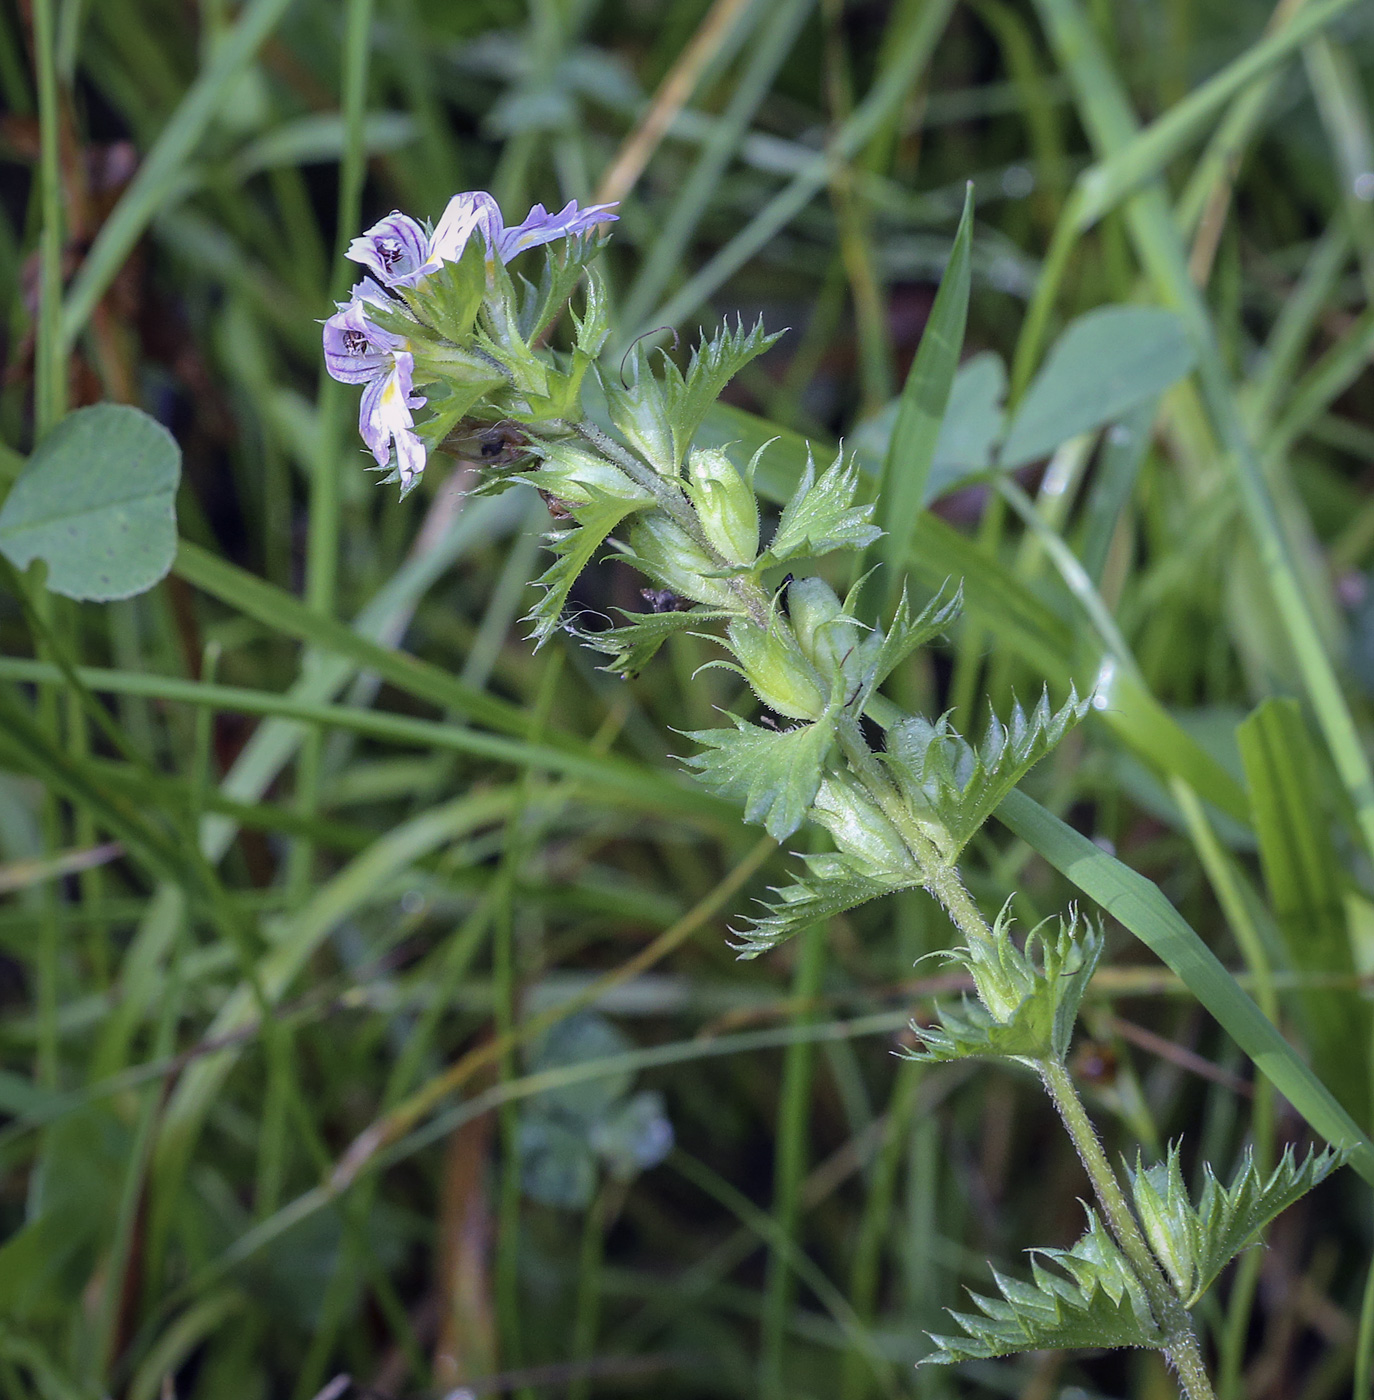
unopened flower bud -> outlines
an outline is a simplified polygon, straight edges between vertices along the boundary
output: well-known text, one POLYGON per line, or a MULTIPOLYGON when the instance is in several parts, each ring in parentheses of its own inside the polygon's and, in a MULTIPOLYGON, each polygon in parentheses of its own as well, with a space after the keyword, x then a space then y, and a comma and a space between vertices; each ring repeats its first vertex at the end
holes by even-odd
POLYGON ((1153 1253, 1164 1266, 1180 1295, 1187 1298, 1193 1287, 1195 1270, 1187 1200, 1181 1191, 1168 1189, 1168 1166, 1162 1163, 1139 1171, 1133 1184, 1135 1205, 1153 1253))
POLYGON ((639 517, 631 534, 630 545, 636 561, 644 572, 662 587, 674 594, 719 608, 734 610, 739 605, 725 579, 709 576, 716 570, 713 562, 705 552, 678 524, 659 512, 649 512, 639 517))
POLYGON ((650 502, 653 497, 625 473, 604 458, 574 440, 552 442, 542 449, 543 460, 539 470, 528 478, 541 490, 558 500, 576 506, 604 499, 650 502))
POLYGON ((863 862, 876 875, 910 871, 912 858, 899 832, 878 806, 846 775, 837 774, 827 778, 822 782, 810 814, 828 830, 840 851, 863 862))
POLYGON ((754 492, 723 452, 718 449, 702 449, 692 452, 689 458, 687 488, 694 504, 704 533, 715 549, 729 562, 742 565, 752 564, 759 551, 759 514, 754 492))
POLYGON ((811 577, 795 581, 789 585, 787 598, 789 616, 802 651, 826 678, 841 669, 849 670, 860 641, 860 628, 845 612, 837 595, 822 579, 811 577))
POLYGON ((816 719, 824 710, 826 701, 818 674, 802 653, 790 628, 782 618, 776 618, 767 630, 744 618, 736 618, 728 629, 729 645, 751 687, 762 702, 777 713, 794 719, 816 719))

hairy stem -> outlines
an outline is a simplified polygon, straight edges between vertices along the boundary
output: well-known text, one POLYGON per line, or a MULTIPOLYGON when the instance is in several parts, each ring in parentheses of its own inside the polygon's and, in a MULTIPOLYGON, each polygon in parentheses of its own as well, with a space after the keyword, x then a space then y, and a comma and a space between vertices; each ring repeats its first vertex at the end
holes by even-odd
POLYGON ((1055 1060, 1045 1060, 1039 1063, 1040 1077, 1079 1155, 1110 1228, 1128 1258, 1146 1292, 1165 1339, 1164 1352, 1175 1369, 1187 1400, 1215 1400, 1202 1359, 1200 1346, 1189 1315, 1160 1268, 1138 1224, 1065 1065, 1055 1060))
MULTIPOLYGON (((1177 1373, 1186 1400, 1214 1400, 1214 1393, 1202 1360, 1201 1349, 1189 1315, 1155 1259, 1065 1065, 1048 1058, 1038 1063, 1040 1078, 1080 1158, 1111 1231, 1124 1252, 1145 1291, 1164 1338, 1164 1352, 1177 1373)), ((990 943, 994 935, 953 866, 936 866, 927 872, 925 887, 943 906, 956 926, 971 943, 990 943)))

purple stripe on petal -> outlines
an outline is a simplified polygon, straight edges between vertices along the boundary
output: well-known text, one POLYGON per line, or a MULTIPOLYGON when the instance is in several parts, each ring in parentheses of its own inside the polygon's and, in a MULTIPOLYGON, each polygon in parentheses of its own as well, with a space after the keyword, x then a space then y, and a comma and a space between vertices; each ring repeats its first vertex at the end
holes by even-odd
POLYGON ((379 376, 367 384, 360 403, 359 432, 380 467, 390 462, 392 441, 396 442, 398 462, 402 464, 403 482, 405 465, 409 462, 412 472, 423 470, 425 449, 414 429, 412 409, 423 406, 426 400, 412 394, 413 358, 408 352, 397 352, 390 373, 379 376), (418 456, 419 467, 414 466, 418 456))
POLYGON ((615 220, 619 216, 612 212, 617 206, 614 202, 580 209, 575 200, 570 202, 556 214, 549 214, 542 204, 536 204, 521 224, 502 231, 495 242, 497 254, 504 263, 523 250, 551 242, 558 238, 581 233, 601 223, 615 220))
POLYGON ((352 289, 352 301, 339 305, 339 310, 323 324, 323 346, 327 369, 332 377, 346 383, 364 383, 390 371, 391 353, 407 345, 404 338, 381 328, 368 319, 366 309, 371 304, 391 309, 397 305, 375 282, 366 278, 352 289))
POLYGON ((346 256, 367 266, 384 286, 406 285, 414 279, 427 254, 427 241, 423 230, 416 221, 396 210, 357 238, 352 240, 346 256))
POLYGON ((323 347, 327 370, 334 379, 347 383, 365 383, 386 373, 391 357, 390 350, 375 338, 376 329, 366 319, 361 301, 353 301, 324 322, 323 347))

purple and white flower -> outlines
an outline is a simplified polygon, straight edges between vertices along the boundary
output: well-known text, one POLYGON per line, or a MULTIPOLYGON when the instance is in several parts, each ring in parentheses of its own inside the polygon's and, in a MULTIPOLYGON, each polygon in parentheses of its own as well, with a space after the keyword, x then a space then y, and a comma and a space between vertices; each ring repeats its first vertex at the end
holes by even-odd
POLYGON ((423 406, 427 399, 412 394, 413 358, 409 352, 399 351, 393 353, 391 371, 370 381, 363 391, 360 407, 360 433, 380 467, 387 467, 391 460, 393 440, 395 445, 396 474, 404 497, 423 472, 426 464, 426 450, 423 442, 415 431, 412 410, 423 406))
POLYGON ((429 252, 429 241, 423 229, 413 218, 394 211, 351 242, 346 256, 367 266, 382 284, 389 287, 407 285, 415 279, 429 252))
POLYGON ((369 278, 353 287, 352 299, 324 323, 323 342, 326 367, 332 377, 342 382, 365 385, 360 406, 359 432, 381 468, 390 464, 394 441, 396 467, 403 497, 424 470, 426 453, 423 441, 414 430, 413 410, 423 406, 427 400, 412 393, 414 362, 406 339, 373 323, 366 314, 369 304, 391 309, 397 305, 369 278))
POLYGON ((449 202, 432 235, 427 238, 418 222, 395 211, 351 242, 346 256, 367 266, 385 287, 410 286, 438 270, 443 263, 459 261, 472 234, 481 230, 489 257, 506 263, 518 253, 617 219, 613 202, 582 208, 573 200, 556 214, 550 214, 541 203, 534 206, 521 224, 507 228, 495 199, 484 191, 458 193, 449 202))
POLYGON ((549 243, 560 237, 582 233, 601 223, 618 219, 615 203, 593 205, 581 210, 575 201, 569 201, 561 211, 551 215, 542 204, 534 205, 524 221, 511 228, 504 228, 499 211, 494 209, 494 217, 490 226, 486 229, 489 247, 504 264, 519 253, 529 248, 549 243))
POLYGON ((323 343, 326 366, 331 376, 343 383, 366 383, 389 370, 392 353, 406 347, 405 339, 376 325, 367 318, 366 307, 370 304, 389 309, 397 306, 372 279, 366 278, 352 288, 350 302, 338 304, 338 312, 324 322, 323 343))

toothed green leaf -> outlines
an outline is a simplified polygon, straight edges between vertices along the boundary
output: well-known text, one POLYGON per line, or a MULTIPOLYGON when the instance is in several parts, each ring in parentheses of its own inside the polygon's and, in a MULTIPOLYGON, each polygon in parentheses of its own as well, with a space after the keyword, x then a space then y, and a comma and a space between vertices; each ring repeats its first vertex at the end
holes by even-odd
POLYGON ((644 507, 641 501, 610 498, 599 496, 576 510, 573 518, 578 522, 574 528, 550 535, 548 547, 557 557, 554 562, 536 582, 545 592, 525 620, 534 623, 532 638, 537 646, 542 645, 557 628, 571 587, 613 529, 630 514, 644 507))
POLYGON ((1029 715, 1016 703, 1008 724, 993 718, 982 742, 975 749, 955 731, 944 716, 935 723, 918 716, 906 719, 889 731, 885 760, 918 817, 923 817, 930 834, 948 860, 955 858, 992 812, 1030 768, 1051 749, 1086 712, 1091 701, 1079 699, 1073 688, 1062 709, 1052 713, 1046 693, 1029 715))
POLYGON ((650 464, 661 473, 671 474, 673 470, 673 439, 667 396, 663 386, 654 375, 642 346, 637 342, 628 353, 620 371, 597 372, 606 398, 609 415, 618 433, 650 464))
MULTIPOLYGON (((523 276, 519 276, 522 294, 517 315, 518 328, 526 342, 532 341, 554 321, 572 296, 584 274, 588 278, 587 308, 592 322, 606 323, 604 298, 595 275, 585 265, 603 240, 597 234, 585 234, 571 239, 561 239, 546 247, 538 285, 533 285, 523 276)), ((475 238, 471 243, 481 243, 475 238)))
POLYGON ((862 686, 854 702, 854 708, 861 712, 872 695, 900 663, 919 647, 946 630, 959 615, 962 608, 962 586, 958 586, 952 597, 946 598, 942 590, 914 619, 910 617, 908 599, 903 587, 893 620, 871 660, 867 660, 862 686))
POLYGON ((919 873, 912 869, 904 880, 861 872, 859 863, 843 855, 828 853, 803 857, 809 873, 792 884, 771 890, 777 899, 762 902, 766 913, 752 919, 744 928, 734 930, 733 945, 743 959, 751 959, 769 951, 813 923, 840 914, 899 889, 911 888, 920 883, 919 873))
POLYGON ((834 738, 833 719, 825 713, 817 721, 783 730, 770 730, 735 718, 734 728, 698 731, 688 735, 706 750, 686 759, 707 788, 721 796, 743 802, 745 820, 763 825, 780 842, 795 831, 805 819, 820 787, 824 764, 834 738))
POLYGON ((1005 1058, 1031 1064, 1042 1059, 1066 1060, 1078 1011, 1105 944, 1101 930, 1072 911, 1068 919, 1059 919, 1057 935, 1042 934, 1043 925, 1027 935, 1024 950, 1017 948, 1010 935, 1010 921, 1005 908, 995 924, 993 942, 956 950, 949 957, 972 973, 981 1002, 965 999, 959 1009, 938 1006, 939 1027, 914 1028, 923 1046, 912 1058, 939 1061, 971 1057, 1005 1058))
POLYGON ((692 353, 685 375, 680 375, 669 361, 665 366, 664 386, 668 404, 672 438, 673 471, 680 470, 697 432, 722 391, 741 369, 772 346, 782 333, 767 334, 760 319, 746 332, 741 317, 732 331, 726 323, 712 339, 702 341, 692 353))
POLYGON ((614 659, 603 670, 628 678, 638 674, 657 652, 668 638, 678 632, 693 630, 704 622, 730 618, 732 613, 705 608, 694 608, 687 611, 673 611, 636 616, 635 621, 627 625, 598 632, 576 631, 577 639, 614 659))
POLYGON ((1346 1155, 1334 1149, 1310 1152, 1300 1164, 1289 1147, 1266 1180, 1257 1169, 1248 1150, 1230 1187, 1221 1185, 1209 1165, 1205 1167, 1205 1182, 1200 1203, 1195 1207, 1190 1201, 1182 1171, 1178 1144, 1171 1145, 1165 1162, 1129 1171, 1136 1208, 1153 1250, 1166 1269, 1186 1306, 1193 1307, 1235 1255, 1258 1241, 1263 1230, 1278 1215, 1343 1163, 1346 1155))
POLYGON ((875 541, 882 532, 870 523, 874 505, 853 506, 858 483, 858 465, 852 458, 846 463, 842 453, 817 480, 814 463, 810 458, 796 490, 783 511, 771 544, 760 560, 766 564, 775 564, 798 555, 818 555, 838 549, 863 549, 875 541))
POLYGON ((982 1314, 949 1313, 965 1336, 930 1335, 938 1349, 921 1364, 947 1364, 1002 1356, 1025 1351, 1067 1348, 1161 1347, 1164 1341, 1131 1268, 1094 1213, 1089 1210, 1089 1231, 1069 1250, 1036 1250, 1032 1257, 1032 1283, 1024 1283, 993 1272, 1001 1298, 969 1295, 982 1314), (1040 1264, 1042 1257, 1058 1267, 1053 1271, 1040 1264))

